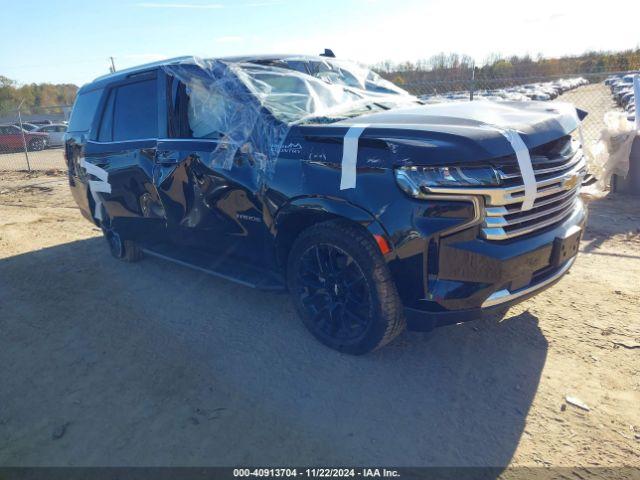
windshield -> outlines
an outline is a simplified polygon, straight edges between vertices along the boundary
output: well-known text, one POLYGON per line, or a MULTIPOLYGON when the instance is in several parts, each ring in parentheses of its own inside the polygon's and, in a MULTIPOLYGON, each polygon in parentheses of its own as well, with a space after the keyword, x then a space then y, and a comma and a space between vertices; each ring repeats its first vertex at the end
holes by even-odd
POLYGON ((409 95, 407 92, 391 82, 384 79, 379 75, 371 70, 359 64, 348 61, 332 59, 319 59, 300 57, 291 57, 280 59, 252 60, 251 63, 289 69, 317 78, 327 83, 364 90, 371 93, 409 95))
POLYGON ((236 74, 239 78, 271 113, 280 120, 289 124, 311 121, 333 121, 377 109, 386 109, 405 104, 418 102, 416 98, 367 69, 352 65, 350 70, 321 61, 307 61, 305 65, 289 60, 289 67, 274 66, 272 60, 268 66, 251 62, 237 64, 236 74), (312 66, 315 70, 315 75, 299 71, 303 68, 306 72, 312 66))

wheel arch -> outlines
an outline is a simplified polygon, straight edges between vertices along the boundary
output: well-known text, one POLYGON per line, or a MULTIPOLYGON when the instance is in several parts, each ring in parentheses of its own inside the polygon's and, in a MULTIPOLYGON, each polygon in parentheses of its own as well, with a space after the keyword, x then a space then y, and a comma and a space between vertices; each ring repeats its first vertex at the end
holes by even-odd
POLYGON ((388 240, 386 231, 371 213, 362 208, 344 200, 327 197, 300 197, 292 200, 278 210, 274 220, 276 254, 278 266, 285 267, 287 262, 288 254, 296 239, 303 231, 312 226, 319 223, 332 220, 342 220, 358 226, 369 232, 372 236, 379 235, 388 240))

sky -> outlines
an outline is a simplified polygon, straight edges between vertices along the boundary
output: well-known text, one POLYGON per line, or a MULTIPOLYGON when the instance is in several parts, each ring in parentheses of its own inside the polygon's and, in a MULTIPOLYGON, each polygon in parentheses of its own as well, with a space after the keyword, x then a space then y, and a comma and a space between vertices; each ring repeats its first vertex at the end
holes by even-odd
POLYGON ((0 0, 3 41, 0 47, 0 74, 22 83, 42 82, 83 84, 108 71, 111 55, 118 69, 166 58, 187 55, 206 57, 271 53, 319 54, 325 48, 332 48, 337 56, 369 64, 387 60, 397 62, 427 58, 439 52, 469 54, 480 64, 490 54, 541 54, 548 57, 583 53, 588 50, 622 50, 640 46, 640 35, 632 19, 640 17, 640 0, 623 0, 607 5, 586 0, 541 0, 522 2, 514 0, 224 0, 0 0))

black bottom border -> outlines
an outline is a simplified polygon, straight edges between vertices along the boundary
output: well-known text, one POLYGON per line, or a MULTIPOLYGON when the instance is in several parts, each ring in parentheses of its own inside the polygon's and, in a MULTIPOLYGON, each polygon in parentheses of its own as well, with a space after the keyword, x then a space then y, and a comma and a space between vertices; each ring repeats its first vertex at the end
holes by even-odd
POLYGON ((384 467, 377 467, 0 467, 0 480, 192 480, 274 478, 326 479, 333 478, 345 479, 372 478, 443 480, 490 480, 494 479, 513 480, 640 480, 640 466, 616 467, 439 467, 384 467))

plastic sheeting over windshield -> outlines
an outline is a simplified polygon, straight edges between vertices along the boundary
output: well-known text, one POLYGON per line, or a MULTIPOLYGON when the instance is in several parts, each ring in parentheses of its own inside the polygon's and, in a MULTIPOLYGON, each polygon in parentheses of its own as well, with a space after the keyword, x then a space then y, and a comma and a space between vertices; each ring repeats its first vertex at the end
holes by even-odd
MULTIPOLYGON (((238 152, 248 155, 257 162, 262 170, 271 171, 280 152, 281 147, 292 125, 308 122, 327 123, 374 111, 417 102, 416 98, 399 89, 397 93, 370 91, 363 87, 372 88, 372 84, 383 86, 389 83, 364 69, 352 74, 354 86, 348 85, 346 80, 338 82, 334 75, 332 83, 322 75, 313 75, 292 69, 247 62, 227 62, 220 60, 206 60, 194 58, 161 67, 168 75, 177 79, 185 86, 188 103, 187 114, 191 139, 216 139, 217 144, 209 159, 210 166, 230 169, 238 152)), ((346 69, 339 70, 332 66, 331 72, 346 78, 346 69)))
POLYGON ((251 63, 295 70, 301 73, 307 74, 328 83, 367 91, 368 94, 388 94, 409 95, 406 91, 381 77, 376 73, 356 63, 332 59, 318 59, 296 56, 278 59, 266 59, 252 60, 251 63))
POLYGON ((325 116, 346 115, 366 99, 365 95, 358 93, 354 90, 349 90, 340 85, 332 85, 311 76, 288 70, 251 64, 239 65, 238 76, 264 107, 280 120, 286 123, 292 124, 301 122, 308 118, 325 116))

